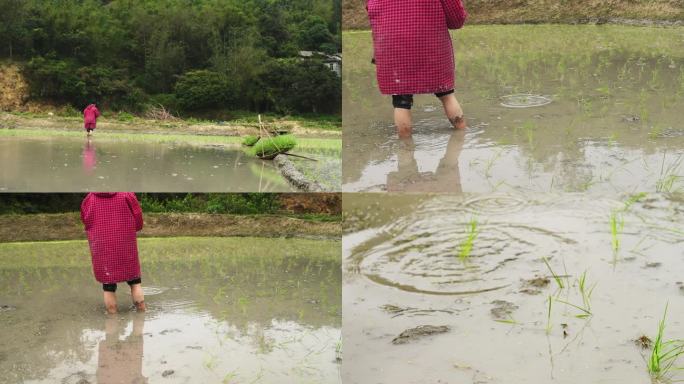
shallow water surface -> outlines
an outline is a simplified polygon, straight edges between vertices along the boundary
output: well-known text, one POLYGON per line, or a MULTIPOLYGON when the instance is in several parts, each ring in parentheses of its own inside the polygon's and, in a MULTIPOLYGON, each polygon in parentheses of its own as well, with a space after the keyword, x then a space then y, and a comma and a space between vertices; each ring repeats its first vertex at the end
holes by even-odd
POLYGON ((339 383, 338 348, 341 330, 341 299, 340 242, 332 240, 241 238, 174 238, 139 240, 147 307, 147 313, 136 313, 130 309, 130 297, 125 283, 118 286, 119 315, 109 317, 103 313, 101 287, 92 279, 86 242, 80 241, 0 244, 0 340, 0 370, 3 383, 98 383, 125 382, 214 383, 339 383))
POLYGON ((670 191, 684 188, 684 127, 681 117, 684 101, 684 28, 656 28, 613 26, 518 25, 514 26, 469 26, 453 33, 456 61, 456 93, 470 125, 466 132, 454 132, 442 111, 441 103, 432 95, 416 96, 413 111, 414 133, 412 139, 399 140, 393 128, 391 98, 379 94, 373 64, 370 32, 349 32, 343 35, 346 62, 343 71, 343 124, 344 142, 343 191, 508 192, 579 192, 670 191))
POLYGON ((650 382, 646 367, 649 351, 640 348, 633 340, 645 335, 654 340, 665 306, 669 302, 665 338, 682 340, 684 333, 684 263, 684 196, 657 193, 611 199, 589 198, 581 194, 544 194, 529 196, 497 193, 476 195, 402 196, 390 194, 380 201, 371 193, 345 196, 345 235, 343 241, 343 269, 344 363, 342 376, 345 383, 579 383, 612 383, 637 384, 650 382), (391 341, 405 331, 422 325, 449 326, 449 331, 396 345, 391 341), (458 257, 474 220, 477 234, 467 259, 458 257), (625 224, 616 235, 618 245, 615 251, 611 229, 611 214, 625 224), (585 294, 594 289, 585 302, 578 283, 586 271, 585 294), (544 259, 565 287, 560 290, 544 259), (551 296, 552 310, 547 308, 551 296))
POLYGON ((166 143, 156 143, 116 141, 95 137, 90 140, 59 137, 44 139, 5 137, 0 139, 0 158, 3 165, 0 171, 0 191, 56 192, 111 190, 159 191, 178 192, 285 192, 293 190, 271 162, 257 159, 247 154, 240 148, 215 148, 166 143))

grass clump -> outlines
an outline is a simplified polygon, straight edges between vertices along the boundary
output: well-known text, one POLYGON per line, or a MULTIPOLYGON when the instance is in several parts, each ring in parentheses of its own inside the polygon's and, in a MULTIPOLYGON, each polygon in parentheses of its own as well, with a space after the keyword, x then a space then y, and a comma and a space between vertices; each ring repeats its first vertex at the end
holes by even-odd
POLYGON ((479 234, 478 223, 477 218, 471 218, 466 228, 467 238, 460 244, 459 251, 459 260, 465 261, 469 259, 475 240, 479 234))
POLYGON ((286 153, 294 148, 297 142, 293 135, 281 135, 278 136, 260 139, 253 147, 254 153, 261 158, 272 158, 279 154, 286 153))
POLYGON ((242 145, 245 146, 251 147, 255 145, 260 139, 260 137, 256 136, 248 135, 243 138, 242 145))
POLYGON ((679 357, 684 354, 684 341, 680 340, 674 340, 664 341, 664 334, 668 305, 666 305, 664 314, 659 324, 658 333, 653 345, 650 357, 648 361, 648 371, 652 378, 656 382, 668 382, 672 376, 672 370, 683 369, 674 366, 679 357))

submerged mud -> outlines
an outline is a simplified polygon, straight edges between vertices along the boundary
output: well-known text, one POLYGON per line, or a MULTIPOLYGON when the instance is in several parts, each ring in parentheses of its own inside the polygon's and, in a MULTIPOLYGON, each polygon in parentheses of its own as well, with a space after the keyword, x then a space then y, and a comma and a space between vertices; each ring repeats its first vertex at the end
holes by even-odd
MULTIPOLYGON (((344 319, 345 361, 343 380, 350 383, 531 383, 621 382, 626 384, 650 382, 646 364, 650 351, 645 345, 655 338, 663 311, 669 301, 665 339, 682 339, 684 306, 680 305, 684 254, 684 218, 680 195, 653 193, 638 195, 621 194, 617 199, 589 197, 581 194, 467 195, 406 196, 390 194, 380 199, 370 193, 345 196, 345 235, 343 239, 343 309, 344 319), (435 334, 401 346, 388 346, 400 333, 426 324, 443 325, 450 328, 448 333, 435 334), (467 238, 474 218, 479 232, 466 259, 459 257, 459 251, 467 238), (610 222, 613 215, 621 217, 625 225, 615 234, 619 245, 615 250, 610 222)), ((673 379, 681 379, 677 370, 673 379)))

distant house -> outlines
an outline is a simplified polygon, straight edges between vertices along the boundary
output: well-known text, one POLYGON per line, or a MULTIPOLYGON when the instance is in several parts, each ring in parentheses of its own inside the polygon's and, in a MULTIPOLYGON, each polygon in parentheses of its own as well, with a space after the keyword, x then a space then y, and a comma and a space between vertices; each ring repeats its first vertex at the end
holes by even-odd
POLYGON ((299 56, 304 59, 312 58, 316 57, 322 59, 324 64, 332 71, 336 73, 338 77, 341 77, 342 53, 338 53, 333 55, 329 55, 323 52, 315 51, 299 51, 299 56))

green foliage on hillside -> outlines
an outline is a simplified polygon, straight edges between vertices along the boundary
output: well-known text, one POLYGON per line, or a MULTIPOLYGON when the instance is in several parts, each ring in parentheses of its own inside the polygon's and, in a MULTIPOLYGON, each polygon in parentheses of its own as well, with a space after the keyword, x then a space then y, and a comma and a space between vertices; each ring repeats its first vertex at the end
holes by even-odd
POLYGON ((70 104, 78 108, 94 101, 106 109, 139 111, 160 100, 170 99, 174 112, 188 114, 214 108, 260 111, 317 112, 339 113, 340 81, 319 59, 301 60, 295 58, 300 50, 313 50, 331 53, 340 51, 340 0, 4 0, 0 0, 0 58, 8 58, 26 63, 24 70, 34 98, 70 104), (290 63, 282 81, 274 82, 281 74, 268 72, 282 70, 282 59, 290 63), (305 71, 311 71, 310 81, 304 85, 295 78, 305 71), (324 98, 311 99, 320 87, 327 91, 324 98))

